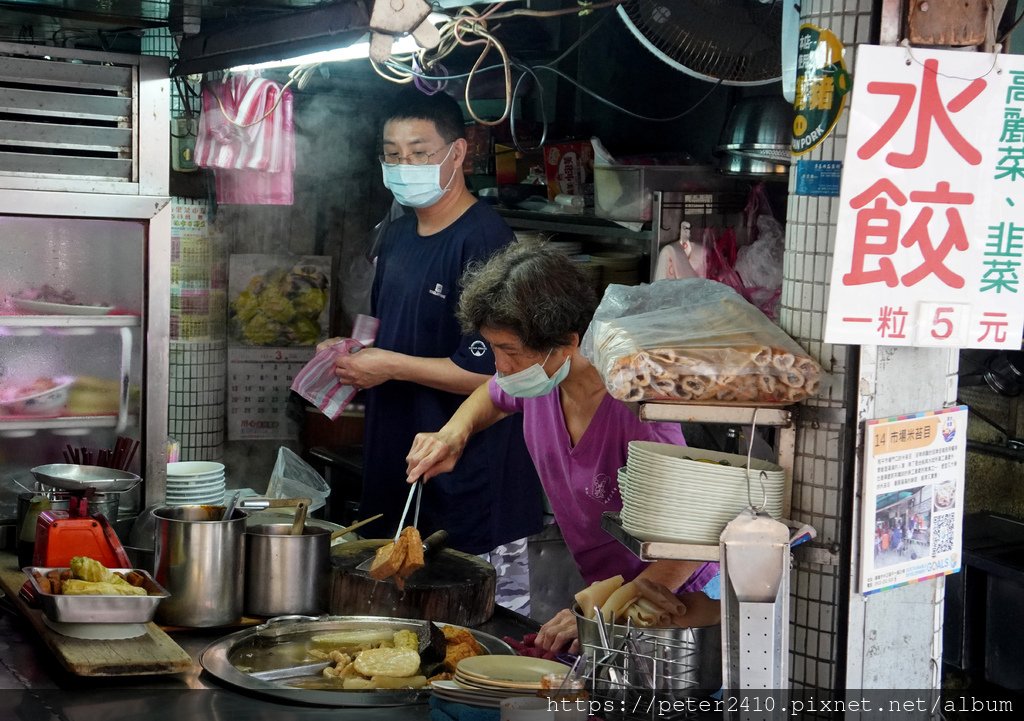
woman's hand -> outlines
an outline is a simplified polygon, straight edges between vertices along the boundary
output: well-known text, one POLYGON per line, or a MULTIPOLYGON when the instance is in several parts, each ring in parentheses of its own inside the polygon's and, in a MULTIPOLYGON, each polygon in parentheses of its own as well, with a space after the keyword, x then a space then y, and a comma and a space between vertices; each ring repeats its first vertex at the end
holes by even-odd
POLYGON ((536 646, 555 653, 563 652, 568 644, 568 653, 578 653, 579 649, 577 625, 575 617, 570 609, 563 609, 541 627, 534 642, 536 646))
POLYGON ((701 627, 720 623, 720 602, 712 599, 702 592, 691 592, 675 595, 664 586, 644 578, 637 578, 634 582, 637 590, 667 618, 661 625, 683 627, 701 627))
POLYGON ((415 436, 413 444, 406 458, 407 464, 407 479, 411 482, 421 478, 425 482, 438 475, 452 470, 463 453, 467 440, 467 436, 451 431, 446 427, 435 433, 420 433, 415 436))
POLYGON ((351 386, 358 389, 365 389, 374 387, 392 379, 393 375, 390 368, 397 355, 393 352, 370 347, 349 354, 339 353, 335 362, 335 375, 343 385, 351 386))

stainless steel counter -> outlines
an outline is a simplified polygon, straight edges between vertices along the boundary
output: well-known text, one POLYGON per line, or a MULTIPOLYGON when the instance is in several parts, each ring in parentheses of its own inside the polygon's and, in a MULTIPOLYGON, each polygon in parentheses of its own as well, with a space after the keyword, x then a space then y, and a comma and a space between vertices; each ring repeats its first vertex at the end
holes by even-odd
MULTIPOLYGON (((314 707, 285 703, 221 685, 218 680, 203 671, 197 661, 191 672, 177 675, 106 678, 73 676, 61 667, 26 623, 4 598, 0 603, 0 707, 0 718, 24 721, 119 721, 126 718, 135 721, 240 721, 330 719, 347 718, 374 721, 422 721, 429 717, 427 705, 375 708, 314 707)), ((539 627, 534 621, 499 607, 492 619, 479 629, 499 637, 507 635, 519 638, 539 627)), ((173 633, 173 637, 195 660, 207 645, 230 631, 198 631, 173 633)))

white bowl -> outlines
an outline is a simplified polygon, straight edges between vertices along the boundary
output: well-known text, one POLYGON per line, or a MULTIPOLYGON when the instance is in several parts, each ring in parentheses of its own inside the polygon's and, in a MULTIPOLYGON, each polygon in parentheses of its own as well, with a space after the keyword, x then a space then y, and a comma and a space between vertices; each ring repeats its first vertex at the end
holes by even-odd
POLYGON ((199 475, 205 475, 224 472, 225 467, 222 463, 203 461, 190 461, 186 462, 176 462, 167 464, 167 475, 170 477, 191 477, 199 475))
POLYGON ((0 392, 0 412, 11 415, 32 415, 36 416, 55 415, 66 406, 71 386, 75 379, 70 376, 59 376, 48 380, 55 384, 51 387, 41 390, 34 389, 32 384, 12 385, 0 392))

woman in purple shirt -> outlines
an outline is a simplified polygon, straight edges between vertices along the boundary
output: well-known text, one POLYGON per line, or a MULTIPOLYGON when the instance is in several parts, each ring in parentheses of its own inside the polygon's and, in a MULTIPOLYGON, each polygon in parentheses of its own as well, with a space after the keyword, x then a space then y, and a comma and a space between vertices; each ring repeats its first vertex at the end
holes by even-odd
MULTIPOLYGON (((600 374, 580 352, 580 342, 597 305, 591 281, 563 254, 540 245, 516 243, 497 253, 485 265, 471 268, 464 277, 458 317, 466 330, 478 331, 488 342, 495 356, 497 375, 475 391, 438 432, 417 434, 407 459, 409 480, 428 479, 454 468, 469 437, 512 413, 523 413, 524 438, 569 550, 587 584, 619 574, 627 580, 643 578, 680 593, 699 591, 717 573, 717 564, 686 561, 643 562, 601 529, 602 512, 622 510, 616 472, 626 464, 629 441, 640 440, 685 444, 678 424, 641 422, 634 411, 608 394, 600 374)), ((541 628, 536 645, 557 650, 576 638, 575 617, 565 608, 541 628)), ((689 598, 696 615, 717 613, 717 604, 708 604, 702 593, 689 598)))

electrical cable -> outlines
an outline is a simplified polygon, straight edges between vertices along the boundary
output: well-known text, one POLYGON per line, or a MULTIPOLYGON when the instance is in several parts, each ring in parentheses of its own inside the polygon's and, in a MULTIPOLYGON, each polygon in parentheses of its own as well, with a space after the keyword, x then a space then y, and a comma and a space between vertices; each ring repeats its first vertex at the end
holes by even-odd
POLYGON ((556 65, 564 59, 579 46, 607 21, 607 19, 614 15, 611 13, 604 13, 597 22, 592 25, 587 31, 576 40, 559 56, 545 65, 552 66, 556 65))
MULTIPOLYGON (((383 63, 371 60, 371 65, 381 77, 402 84, 418 81, 424 83, 466 79, 465 99, 468 113, 476 122, 487 125, 496 125, 508 118, 525 74, 530 74, 541 91, 538 95, 543 113, 543 85, 536 71, 542 70, 555 74, 599 102, 630 117, 647 122, 674 122, 697 110, 724 82, 724 78, 720 79, 702 96, 684 111, 667 117, 651 117, 626 109, 580 83, 570 76, 554 67, 590 37, 612 14, 607 13, 555 59, 543 65, 532 67, 518 61, 513 63, 502 45, 487 28, 487 21, 518 15, 545 17, 570 14, 586 15, 594 10, 620 5, 619 0, 599 4, 555 11, 518 10, 497 12, 505 3, 498 3, 483 13, 478 13, 471 8, 462 8, 458 16, 438 28, 442 38, 437 48, 402 56, 393 56, 383 63), (505 107, 502 116, 496 120, 486 121, 480 118, 474 110, 469 95, 469 86, 479 73, 500 69, 505 73, 505 107), (439 75, 433 71, 440 66, 440 61, 460 45, 466 46, 484 44, 483 50, 468 73, 450 74, 445 70, 439 75), (479 67, 492 46, 497 50, 502 58, 502 63, 485 67, 479 67), (510 72, 512 65, 523 72, 513 87, 511 83, 510 72), (467 40, 470 34, 481 36, 479 40, 467 40)), ((519 143, 514 130, 514 118, 510 121, 513 145, 520 151, 528 150, 519 143)), ((546 139, 548 124, 546 114, 543 118, 542 138, 546 139)))
POLYGON ((1009 37, 1018 27, 1024 19, 1024 10, 1021 13, 1003 35, 999 38, 998 43, 1001 45, 1005 45, 1006 41, 1009 37))
POLYGON ((586 87, 571 77, 559 70, 545 65, 537 66, 536 70, 544 70, 555 74, 575 86, 581 91, 607 106, 636 119, 652 122, 671 122, 683 118, 694 111, 716 90, 723 84, 722 78, 718 81, 702 96, 692 106, 677 114, 669 117, 657 118, 642 115, 629 110, 618 105, 586 87))

